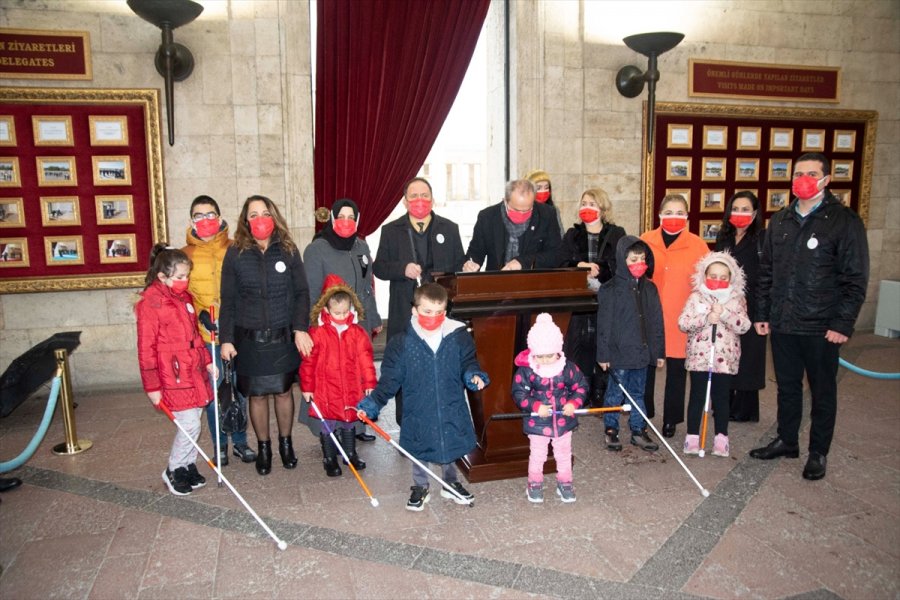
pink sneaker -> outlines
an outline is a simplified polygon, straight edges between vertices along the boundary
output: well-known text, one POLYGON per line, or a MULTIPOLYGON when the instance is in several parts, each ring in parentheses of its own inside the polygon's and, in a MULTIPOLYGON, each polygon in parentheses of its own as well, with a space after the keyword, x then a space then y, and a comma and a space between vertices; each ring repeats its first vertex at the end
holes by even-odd
POLYGON ((690 434, 686 435, 683 448, 684 454, 689 455, 695 455, 699 454, 699 435, 693 435, 690 434))
POLYGON ((717 434, 714 440, 714 444, 712 452, 713 455, 721 457, 729 457, 729 443, 728 436, 721 434, 717 434))

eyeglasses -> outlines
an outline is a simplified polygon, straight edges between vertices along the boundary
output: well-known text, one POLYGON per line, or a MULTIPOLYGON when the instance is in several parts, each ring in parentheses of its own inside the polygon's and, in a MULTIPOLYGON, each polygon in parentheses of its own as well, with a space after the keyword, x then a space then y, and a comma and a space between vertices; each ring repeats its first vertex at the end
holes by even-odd
POLYGON ((215 219, 220 216, 215 212, 209 212, 207 213, 194 213, 191 217, 192 222, 198 222, 207 219, 215 219))

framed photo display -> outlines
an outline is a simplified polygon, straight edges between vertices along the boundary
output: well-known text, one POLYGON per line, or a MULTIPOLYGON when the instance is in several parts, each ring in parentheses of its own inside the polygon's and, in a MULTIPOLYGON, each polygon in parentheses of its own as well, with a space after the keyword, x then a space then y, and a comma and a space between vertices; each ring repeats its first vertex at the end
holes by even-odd
MULTIPOLYGON (((641 229, 646 231, 659 226, 659 206, 665 195, 676 191, 690 199, 688 229, 710 242, 724 218, 724 207, 737 191, 749 191, 759 198, 764 220, 791 203, 791 180, 796 159, 806 151, 823 152, 832 164, 830 189, 866 221, 871 190, 877 112, 871 111, 807 108, 656 102, 653 153, 645 153, 642 171, 642 198, 641 229), (691 139, 694 132, 701 140, 691 139)), ((649 145, 644 137, 644 150, 649 145)))
POLYGON ((144 264, 154 243, 167 239, 158 90, 112 90, 65 88, 7 87, 0 90, 0 268, 0 294, 13 293, 142 287, 145 274, 144 264))

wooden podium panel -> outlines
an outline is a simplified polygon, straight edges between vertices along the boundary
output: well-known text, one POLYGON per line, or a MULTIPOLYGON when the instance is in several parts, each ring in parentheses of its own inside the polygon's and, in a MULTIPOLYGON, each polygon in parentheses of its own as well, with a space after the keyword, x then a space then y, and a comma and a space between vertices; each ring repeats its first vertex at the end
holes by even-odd
MULTIPOLYGON (((521 271, 498 271, 441 275, 436 277, 436 282, 445 287, 450 297, 449 316, 470 324, 480 366, 490 376, 491 384, 480 392, 469 392, 468 397, 478 443, 477 449, 457 462, 472 483, 526 476, 530 445, 519 420, 490 420, 494 414, 514 412, 518 410, 512 399, 511 392, 515 356, 526 347, 527 333, 539 312, 548 312, 565 335, 572 312, 596 312, 596 295, 586 285, 587 268, 566 269, 521 271)), ((555 461, 548 459, 544 472, 555 472, 555 461)))

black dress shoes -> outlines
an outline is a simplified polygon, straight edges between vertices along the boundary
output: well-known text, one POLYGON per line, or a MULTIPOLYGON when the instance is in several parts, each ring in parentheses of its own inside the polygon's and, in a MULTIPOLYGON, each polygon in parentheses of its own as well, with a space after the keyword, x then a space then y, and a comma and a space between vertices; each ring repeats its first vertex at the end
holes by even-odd
POLYGON ((365 432, 360 433, 355 436, 357 440, 364 442, 371 442, 376 439, 376 435, 369 434, 365 432))
MULTIPOLYGON (((764 460, 768 460, 780 457, 799 458, 799 446, 787 444, 779 438, 776 438, 765 447, 753 449, 748 453, 751 457, 764 460)), ((823 468, 823 476, 824 474, 824 466, 823 468)))
POLYGON ((663 437, 670 438, 674 437, 676 430, 676 424, 664 424, 662 431, 663 437))
POLYGON ((22 480, 18 478, 0 478, 0 492, 5 492, 13 489, 20 486, 22 484, 22 480))
POLYGON ((803 478, 812 481, 823 479, 826 473, 826 456, 816 452, 811 452, 802 474, 803 478))

